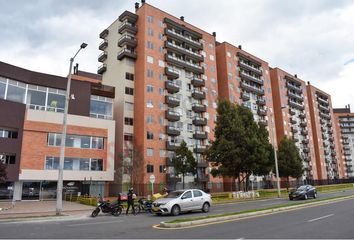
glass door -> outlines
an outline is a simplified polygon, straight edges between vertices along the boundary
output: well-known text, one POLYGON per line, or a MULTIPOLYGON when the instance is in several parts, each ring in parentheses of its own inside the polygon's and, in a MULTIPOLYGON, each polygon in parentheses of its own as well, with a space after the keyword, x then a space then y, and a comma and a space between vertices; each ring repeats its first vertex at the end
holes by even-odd
POLYGON ((23 182, 22 193, 22 200, 39 200, 40 186, 40 182, 23 182))

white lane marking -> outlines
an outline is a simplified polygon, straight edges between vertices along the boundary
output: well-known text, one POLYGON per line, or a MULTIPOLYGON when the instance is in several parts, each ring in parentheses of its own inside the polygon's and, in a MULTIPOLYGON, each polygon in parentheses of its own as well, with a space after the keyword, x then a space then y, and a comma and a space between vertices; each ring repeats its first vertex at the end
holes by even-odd
POLYGON ((312 222, 326 218, 333 216, 335 214, 331 214, 317 218, 306 221, 308 222, 312 222))
POLYGON ((81 226, 88 225, 103 224, 112 223, 116 223, 123 222, 123 220, 117 220, 119 221, 115 220, 117 221, 112 221, 96 222, 83 223, 75 224, 71 224, 67 226, 70 227, 81 226))

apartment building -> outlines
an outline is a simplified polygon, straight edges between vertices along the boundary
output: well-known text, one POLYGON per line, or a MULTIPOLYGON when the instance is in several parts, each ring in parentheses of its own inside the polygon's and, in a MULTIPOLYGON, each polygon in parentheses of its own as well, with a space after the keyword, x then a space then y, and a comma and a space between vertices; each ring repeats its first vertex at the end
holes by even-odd
MULTIPOLYGON (((55 198, 58 175, 59 156, 67 79, 62 77, 31 71, 8 64, 0 62, 0 158, 7 166, 7 183, 0 185, 0 198, 20 200, 34 200, 55 198)), ((65 158, 64 163, 64 195, 73 194, 108 195, 108 183, 114 179, 114 140, 115 124, 112 118, 112 104, 114 96, 114 88, 102 85, 100 81, 86 74, 77 72, 73 77, 71 92, 71 98, 69 108, 65 158)))
POLYGON ((307 88, 307 94, 311 120, 313 144, 315 150, 316 162, 317 177, 322 180, 329 179, 336 179, 344 177, 339 160, 338 152, 340 153, 339 147, 340 143, 334 123, 334 118, 331 99, 331 96, 323 91, 313 86, 308 81, 307 88))
POLYGON ((303 180, 309 180, 318 179, 316 168, 316 161, 313 138, 312 137, 312 130, 310 112, 307 93, 306 83, 302 80, 298 78, 296 74, 292 75, 278 68, 271 68, 270 73, 273 95, 273 102, 275 114, 275 119, 277 142, 279 143, 285 137, 293 139, 303 160, 304 171, 303 180))
POLYGON ((351 113, 350 104, 344 108, 334 108, 333 110, 335 121, 335 128, 338 133, 340 141, 340 146, 339 161, 341 164, 341 169, 344 173, 344 177, 349 178, 354 177, 353 170, 354 148, 354 113, 351 113))
MULTIPOLYGON (((184 21, 184 17, 177 18, 165 12, 142 1, 142 5, 135 3, 135 13, 125 11, 108 28, 103 30, 100 36, 103 40, 99 47, 103 51, 98 60, 102 62, 102 66, 98 70, 104 84, 115 86, 115 98, 114 103, 116 126, 116 149, 124 153, 124 161, 116 154, 116 173, 122 173, 120 169, 122 165, 131 162, 137 167, 142 164, 142 170, 135 182, 141 184, 148 184, 150 175, 154 175, 156 179, 155 183, 160 187, 164 186, 173 187, 180 183, 181 178, 175 174, 171 160, 175 150, 183 139, 193 152, 198 162, 198 174, 185 178, 186 182, 198 182, 200 187, 206 187, 206 183, 212 179, 208 172, 208 164, 201 155, 205 150, 209 142, 213 137, 214 122, 216 115, 218 92, 215 45, 215 35, 206 32, 184 21), (134 158, 132 152, 138 150, 143 154, 143 163, 134 158)), ((129 183, 131 176, 123 173, 122 177, 117 177, 117 183, 129 183)), ((146 187, 142 191, 147 192, 146 187)))

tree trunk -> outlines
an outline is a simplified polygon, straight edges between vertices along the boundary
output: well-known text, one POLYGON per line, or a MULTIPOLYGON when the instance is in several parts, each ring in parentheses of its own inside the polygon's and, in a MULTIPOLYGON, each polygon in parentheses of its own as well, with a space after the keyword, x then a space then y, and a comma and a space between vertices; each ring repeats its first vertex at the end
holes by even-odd
POLYGON ((184 179, 185 175, 183 172, 182 177, 183 177, 182 182, 182 188, 185 189, 185 177, 184 179))
POLYGON ((290 180, 288 175, 287 178, 287 192, 289 192, 290 180))
POLYGON ((237 177, 238 183, 238 191, 242 190, 241 189, 241 185, 240 176, 237 177))

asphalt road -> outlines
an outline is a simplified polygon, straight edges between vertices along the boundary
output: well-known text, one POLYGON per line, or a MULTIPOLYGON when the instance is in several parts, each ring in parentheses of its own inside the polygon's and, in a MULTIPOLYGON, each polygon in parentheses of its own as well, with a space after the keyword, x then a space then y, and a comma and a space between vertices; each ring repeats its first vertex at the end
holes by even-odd
MULTIPOLYGON (((289 212, 270 215, 261 217, 205 226, 201 227, 178 230, 160 230, 151 227, 162 221, 166 221, 182 217, 190 217, 203 216, 206 214, 200 213, 195 213, 183 214, 177 217, 167 216, 156 216, 148 214, 144 214, 114 217, 109 215, 100 215, 96 218, 85 217, 80 219, 70 220, 11 222, 0 222, 0 238, 148 238, 152 239, 161 238, 267 238, 354 238, 354 230, 352 224, 354 213, 354 201, 352 200, 289 212), (308 221, 314 219, 314 221, 308 221)), ((284 199, 271 199, 258 201, 218 205, 213 206, 209 214, 213 214, 229 212, 235 212, 258 208, 266 208, 290 202, 284 199)), ((319 194, 319 198, 324 198, 336 196, 354 195, 354 190, 349 191, 323 194, 319 194)))

